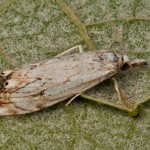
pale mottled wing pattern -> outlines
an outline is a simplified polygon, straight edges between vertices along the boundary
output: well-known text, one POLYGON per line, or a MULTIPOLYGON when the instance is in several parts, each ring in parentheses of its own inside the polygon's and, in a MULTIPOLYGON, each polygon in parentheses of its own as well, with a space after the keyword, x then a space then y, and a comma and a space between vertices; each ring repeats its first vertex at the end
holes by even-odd
MULTIPOLYGON (((96 52, 91 52, 79 54, 74 54, 66 56, 63 56, 55 58, 35 64, 29 65, 28 66, 10 71, 9 76, 7 83, 3 89, 0 94, 0 115, 4 115, 21 114, 28 113, 42 109, 46 107, 51 106, 66 99, 74 96, 79 93, 83 92, 99 83, 113 75, 117 72, 119 63, 119 59, 115 53, 108 51, 94 51, 96 52)), ((8 74, 8 71, 4 72, 3 71, 3 75, 8 74)))

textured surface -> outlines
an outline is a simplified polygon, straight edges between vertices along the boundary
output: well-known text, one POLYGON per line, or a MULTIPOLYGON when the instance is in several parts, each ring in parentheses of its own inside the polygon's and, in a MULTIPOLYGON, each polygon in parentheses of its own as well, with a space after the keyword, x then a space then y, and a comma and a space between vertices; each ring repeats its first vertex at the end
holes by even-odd
MULTIPOLYGON (((126 149, 150 150, 150 145, 149 141, 150 139, 150 102, 145 103, 141 108, 141 114, 139 118, 133 119, 125 113, 115 109, 92 102, 78 98, 67 107, 64 107, 65 102, 49 108, 43 111, 32 114, 14 117, 0 117, 0 149, 50 149, 90 149, 121 149, 128 150, 126 149)), ((0 67, 2 71, 7 68, 18 67, 22 65, 35 62, 52 57, 68 48, 81 43, 84 45, 85 50, 90 50, 87 42, 83 36, 85 32, 78 31, 81 29, 76 27, 75 23, 70 20, 54 0, 0 0, 0 67)), ((106 49, 115 35, 114 25, 122 29, 123 40, 128 56, 136 58, 144 58, 150 60, 150 5, 149 0, 129 0, 125 1, 119 0, 81 0, 64 0, 66 2, 85 25, 92 44, 98 49, 106 49)), ((130 71, 126 72, 122 72, 116 77, 119 81, 120 86, 125 90, 127 95, 136 95, 133 100, 145 99, 149 99, 150 81, 150 71, 149 67, 134 70, 135 75, 130 71)), ((102 96, 109 100, 113 101, 112 96, 116 97, 114 93, 114 87, 111 81, 109 80, 87 93, 96 96, 102 96)), ((113 51, 123 51, 118 41, 116 42, 112 48, 113 51)))

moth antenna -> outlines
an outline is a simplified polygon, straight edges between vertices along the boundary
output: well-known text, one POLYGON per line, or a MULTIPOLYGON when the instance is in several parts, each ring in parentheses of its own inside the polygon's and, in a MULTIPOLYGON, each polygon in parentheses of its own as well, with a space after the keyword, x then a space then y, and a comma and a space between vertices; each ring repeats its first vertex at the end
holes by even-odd
POLYGON ((109 45, 107 49, 107 50, 111 50, 112 47, 117 37, 117 35, 115 35, 113 39, 109 45))
POLYGON ((110 50, 115 42, 116 41, 118 41, 120 44, 122 48, 123 52, 123 54, 127 54, 124 43, 123 42, 123 27, 122 26, 118 27, 114 24, 115 23, 110 22, 115 33, 115 35, 111 43, 109 44, 108 49, 109 50, 110 50))
POLYGON ((116 28, 116 25, 114 23, 110 22, 115 33, 115 34, 113 37, 112 41, 111 42, 107 48, 108 50, 112 50, 111 49, 116 40, 117 38, 118 40, 118 34, 116 34, 118 31, 116 28))
POLYGON ((108 16, 108 11, 105 11, 103 15, 102 16, 99 21, 101 21, 106 17, 108 16))
POLYGON ((122 49, 124 53, 124 54, 128 54, 127 53, 123 40, 123 27, 121 26, 118 30, 119 39, 122 49))
MULTIPOLYGON (((107 48, 107 50, 111 50, 111 49, 113 45, 117 38, 118 39, 117 37, 119 36, 116 34, 115 34, 113 37, 112 41, 111 42, 107 48)), ((102 17, 100 21, 102 21, 105 17, 107 19, 108 18, 109 19, 110 18, 109 13, 107 10, 102 17)), ((113 29, 115 32, 116 33, 118 32, 116 25, 114 23, 110 21, 110 25, 111 24, 113 29)))
MULTIPOLYGON (((123 41, 123 33, 122 35, 123 31, 123 27, 122 26, 118 27, 114 24, 116 23, 113 23, 110 19, 109 23, 111 24, 112 28, 114 31, 115 35, 112 41, 109 45, 107 49, 108 50, 110 50, 111 49, 113 45, 117 38, 117 42, 118 40, 121 44, 121 46, 124 52, 124 54, 127 54, 123 41)), ((106 11, 104 14, 103 18, 102 18, 103 20, 106 16, 108 19, 112 17, 108 14, 110 14, 109 11, 106 11)))

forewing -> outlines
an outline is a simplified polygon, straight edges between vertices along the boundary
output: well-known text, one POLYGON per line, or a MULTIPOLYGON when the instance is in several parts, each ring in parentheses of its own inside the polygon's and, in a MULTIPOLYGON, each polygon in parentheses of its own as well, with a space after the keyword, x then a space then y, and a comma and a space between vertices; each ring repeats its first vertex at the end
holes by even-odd
POLYGON ((107 60, 106 55, 102 55, 101 53, 94 52, 96 53, 84 53, 80 55, 70 55, 66 57, 55 58, 47 61, 44 61, 40 63, 34 64, 24 67, 20 69, 16 69, 12 71, 3 72, 3 75, 7 78, 5 82, 4 88, 0 94, 0 115, 4 115, 21 114, 28 113, 42 109, 46 107, 51 106, 66 99, 76 95, 77 94, 83 92, 99 83, 108 78, 117 72, 118 62, 111 55, 114 53, 111 53, 107 56, 111 57, 107 60), (106 61, 102 60, 103 58, 104 56, 106 61))

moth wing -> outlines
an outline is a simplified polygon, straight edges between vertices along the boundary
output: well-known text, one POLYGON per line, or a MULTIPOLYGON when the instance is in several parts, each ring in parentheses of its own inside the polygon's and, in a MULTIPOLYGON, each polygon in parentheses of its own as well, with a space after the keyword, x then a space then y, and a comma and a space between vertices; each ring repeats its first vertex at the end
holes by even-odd
POLYGON ((117 62, 115 63, 111 62, 107 62, 107 67, 102 67, 106 63, 101 63, 99 57, 95 61, 95 53, 93 58, 92 54, 88 55, 82 55, 79 57, 71 57, 63 59, 62 58, 58 58, 51 60, 43 62, 43 64, 34 64, 30 66, 12 71, 12 75, 10 72, 10 79, 8 79, 8 85, 4 88, 6 88, 0 95, 0 115, 4 115, 23 114, 28 113, 42 109, 46 107, 51 106, 68 98, 70 98, 80 93, 85 91, 90 88, 105 80, 113 75, 117 72, 117 62), (7 101, 8 97, 10 99, 7 101))

